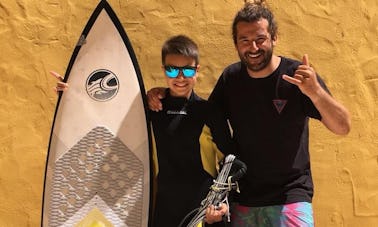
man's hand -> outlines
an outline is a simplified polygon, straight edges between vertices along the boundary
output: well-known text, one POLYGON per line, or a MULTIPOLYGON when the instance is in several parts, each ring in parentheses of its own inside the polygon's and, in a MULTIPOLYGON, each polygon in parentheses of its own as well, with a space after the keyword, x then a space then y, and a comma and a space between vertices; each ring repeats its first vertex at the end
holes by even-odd
POLYGON ((319 83, 314 69, 310 65, 308 60, 308 56, 304 54, 302 63, 295 72, 293 77, 283 75, 283 79, 289 82, 298 86, 302 93, 309 97, 314 105, 321 115, 321 122, 331 131, 336 134, 341 135, 345 135, 349 133, 351 125, 351 121, 349 113, 347 109, 341 104, 332 97, 326 90, 321 87, 319 83))
POLYGON ((302 93, 311 98, 314 96, 316 96, 319 92, 323 90, 319 83, 317 79, 317 76, 315 71, 310 65, 307 54, 306 53, 303 57, 302 64, 298 66, 298 67, 293 77, 291 77, 287 75, 283 75, 283 79, 297 86, 298 86, 302 93))
POLYGON ((50 71, 50 74, 55 77, 58 81, 56 87, 53 88, 56 93, 57 91, 57 93, 62 91, 66 91, 68 88, 69 87, 68 84, 63 82, 63 78, 60 74, 56 73, 58 72, 50 71))
POLYGON ((148 105, 151 110, 157 112, 162 110, 162 104, 160 99, 163 99, 165 96, 165 88, 161 87, 151 88, 147 93, 148 105))
POLYGON ((226 204, 222 203, 220 205, 216 207, 213 205, 209 206, 206 211, 206 215, 204 221, 209 224, 213 224, 213 223, 222 221, 223 216, 228 212, 228 207, 226 204))

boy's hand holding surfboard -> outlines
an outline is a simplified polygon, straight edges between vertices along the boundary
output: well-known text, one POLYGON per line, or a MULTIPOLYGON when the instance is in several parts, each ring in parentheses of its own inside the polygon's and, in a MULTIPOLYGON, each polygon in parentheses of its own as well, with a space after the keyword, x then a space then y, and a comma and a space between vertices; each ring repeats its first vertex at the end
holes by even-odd
POLYGON ((63 82, 63 78, 64 79, 61 75, 54 71, 50 71, 50 74, 58 80, 57 85, 56 83, 56 87, 53 88, 55 92, 56 90, 57 94, 58 92, 62 92, 67 90, 69 86, 68 83, 63 82))

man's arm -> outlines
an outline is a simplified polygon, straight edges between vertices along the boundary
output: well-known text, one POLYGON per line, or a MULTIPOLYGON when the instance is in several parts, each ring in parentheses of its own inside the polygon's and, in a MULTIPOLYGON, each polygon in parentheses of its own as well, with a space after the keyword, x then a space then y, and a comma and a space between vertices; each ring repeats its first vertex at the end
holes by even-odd
POLYGON ((345 107, 334 99, 329 93, 322 88, 317 79, 316 73, 314 69, 310 66, 307 55, 304 55, 303 60, 303 64, 299 66, 295 73, 293 77, 287 75, 283 75, 283 79, 299 87, 303 94, 309 97, 319 112, 322 118, 321 121, 329 130, 336 134, 345 135, 349 133, 351 125, 351 122, 349 113, 345 107))
POLYGON ((147 99, 149 108, 153 111, 158 112, 162 110, 162 106, 161 99, 163 99, 165 96, 165 92, 166 88, 162 87, 157 87, 150 89, 147 93, 147 99))
POLYGON ((349 133, 351 125, 350 118, 349 114, 346 108, 338 102, 329 94, 321 87, 314 95, 310 97, 310 98, 320 113, 322 117, 321 121, 328 129, 336 134, 345 135, 349 133))

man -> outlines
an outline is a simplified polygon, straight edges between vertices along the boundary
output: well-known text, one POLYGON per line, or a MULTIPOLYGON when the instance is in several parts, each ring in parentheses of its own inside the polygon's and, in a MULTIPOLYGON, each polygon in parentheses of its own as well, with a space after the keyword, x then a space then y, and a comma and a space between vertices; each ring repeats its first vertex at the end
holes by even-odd
MULTIPOLYGON (((261 0, 260 3, 248 3, 236 14, 232 27, 234 43, 241 61, 227 67, 218 80, 208 100, 219 106, 225 113, 233 130, 233 136, 237 145, 236 155, 248 166, 247 174, 241 182, 241 192, 235 199, 235 205, 232 210, 232 226, 313 226, 312 200, 313 192, 313 187, 308 146, 309 140, 308 124, 309 118, 319 119, 331 132, 341 135, 346 135, 350 129, 350 119, 348 111, 330 95, 326 86, 323 81, 309 64, 308 56, 305 54, 301 62, 272 54, 277 41, 277 26, 272 13, 261 0)), ((157 111, 161 109, 161 103, 157 100, 163 96, 160 89, 152 89, 148 93, 150 109, 157 111)))

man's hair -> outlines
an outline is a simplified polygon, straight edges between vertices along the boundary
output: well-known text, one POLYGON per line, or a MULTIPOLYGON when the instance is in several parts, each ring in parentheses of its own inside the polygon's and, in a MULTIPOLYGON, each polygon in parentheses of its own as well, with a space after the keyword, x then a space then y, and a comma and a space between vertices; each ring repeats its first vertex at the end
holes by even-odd
POLYGON ((191 39, 188 37, 184 35, 178 35, 170 38, 163 44, 161 53, 162 61, 163 66, 165 63, 165 59, 168 54, 175 54, 193 58, 195 60, 195 64, 198 65, 199 63, 199 53, 197 44, 191 39))
POLYGON ((269 23, 268 27, 268 31, 270 34, 272 39, 275 39, 277 34, 278 27, 273 14, 266 4, 264 0, 259 0, 261 1, 245 1, 245 4, 243 8, 238 11, 234 19, 232 26, 232 34, 234 43, 236 44, 237 40, 237 24, 240 22, 253 22, 257 21, 261 19, 266 19, 269 23))

